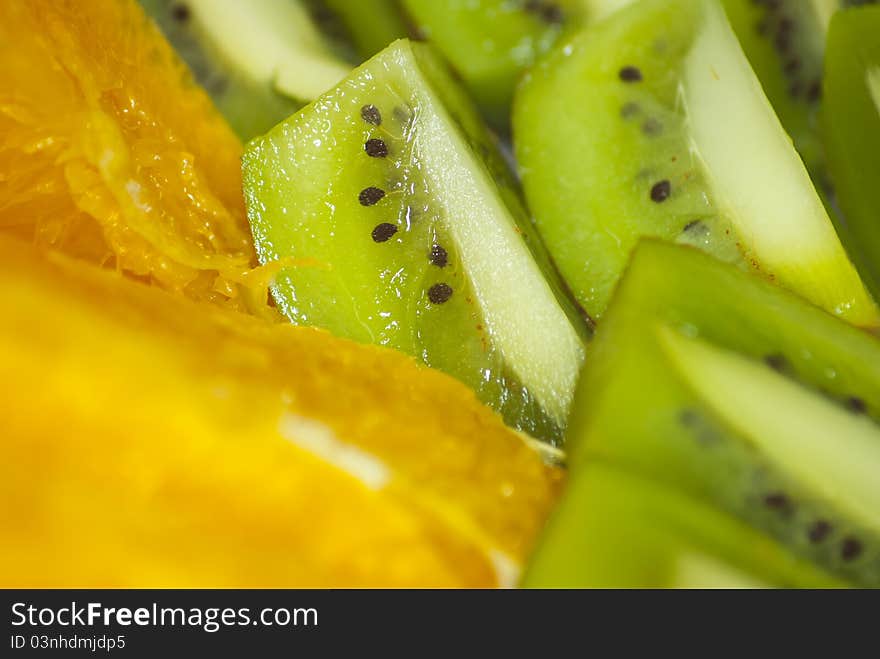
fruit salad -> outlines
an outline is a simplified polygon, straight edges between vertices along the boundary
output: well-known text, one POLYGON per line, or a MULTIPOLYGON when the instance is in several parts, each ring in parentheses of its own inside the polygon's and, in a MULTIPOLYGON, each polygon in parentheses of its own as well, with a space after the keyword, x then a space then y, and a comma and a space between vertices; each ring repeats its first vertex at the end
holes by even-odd
POLYGON ((0 443, 7 453, 0 479, 0 587, 531 587, 535 588, 880 587, 880 4, 851 0, 61 0, 0 2, 0 349, 0 443))

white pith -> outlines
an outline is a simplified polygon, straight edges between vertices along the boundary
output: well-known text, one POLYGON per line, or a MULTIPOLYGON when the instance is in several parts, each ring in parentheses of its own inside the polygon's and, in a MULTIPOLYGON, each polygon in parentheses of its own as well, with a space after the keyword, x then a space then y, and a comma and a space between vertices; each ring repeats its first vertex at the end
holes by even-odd
POLYGON ((685 108, 693 151, 711 188, 718 207, 736 227, 749 254, 762 271, 831 312, 846 316, 858 324, 872 324, 878 314, 847 256, 805 168, 758 82, 719 3, 704 2, 703 23, 683 64, 681 96, 685 108))
POLYGON ((281 418, 279 424, 279 431, 282 436, 300 448, 323 460, 358 480, 368 488, 374 490, 380 490, 386 486, 391 479, 390 470, 381 460, 352 444, 344 442, 338 438, 331 428, 315 420, 286 412, 281 418))
POLYGON ((583 344, 532 257, 489 174, 477 159, 449 116, 442 102, 415 72, 419 69, 408 47, 394 50, 396 65, 419 95, 425 110, 419 113, 416 142, 413 146, 429 180, 437 188, 451 193, 437 196, 437 203, 443 206, 444 221, 459 253, 484 316, 485 327, 506 363, 554 422, 562 427, 565 423, 584 354, 583 344), (529 308, 529 316, 522 315, 523 308, 529 308))
POLYGON ((866 75, 866 82, 868 89, 878 113, 880 116, 880 67, 876 68, 868 68, 866 75))
POLYGON ((592 22, 602 19, 631 4, 635 0, 581 0, 581 3, 584 8, 588 20, 592 22))
POLYGON ((257 2, 240 2, 236 0, 188 0, 190 19, 203 34, 210 35, 212 48, 229 65, 254 82, 272 84, 281 92, 296 99, 309 100, 316 98, 347 75, 351 69, 328 52, 317 29, 301 3, 284 0, 261 0, 257 2))
POLYGON ((876 476, 880 471, 880 429, 867 417, 852 413, 758 362, 698 340, 687 338, 663 326, 659 331, 660 341, 671 361, 696 394, 734 431, 749 442, 783 473, 789 476, 807 490, 864 525, 880 530, 880 485, 876 476))
POLYGON ((722 589, 769 588, 769 584, 742 570, 718 557, 701 552, 689 551, 676 556, 673 581, 672 586, 676 588, 701 589, 705 588, 722 589))
POLYGON ((828 31, 833 14, 840 8, 840 0, 808 0, 811 6, 822 35, 826 35, 828 31))

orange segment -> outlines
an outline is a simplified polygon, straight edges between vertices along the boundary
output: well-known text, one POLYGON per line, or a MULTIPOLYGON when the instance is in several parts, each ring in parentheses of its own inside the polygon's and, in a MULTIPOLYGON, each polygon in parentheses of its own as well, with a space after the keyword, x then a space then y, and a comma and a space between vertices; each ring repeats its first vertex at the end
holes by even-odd
POLYGON ((265 289, 254 285, 254 302, 243 294, 251 284, 244 276, 255 262, 242 199, 240 175, 241 145, 202 91, 194 84, 189 72, 134 0, 18 0, 0 3, 0 229, 154 282, 193 298, 245 308, 250 304, 265 307, 265 289))
POLYGON ((556 494, 560 475, 457 381, 418 365, 402 354, 340 340, 318 330, 272 323, 176 297, 60 256, 38 254, 14 241, 0 240, 0 404, 2 460, 0 470, 0 586, 488 586, 511 583, 556 494))

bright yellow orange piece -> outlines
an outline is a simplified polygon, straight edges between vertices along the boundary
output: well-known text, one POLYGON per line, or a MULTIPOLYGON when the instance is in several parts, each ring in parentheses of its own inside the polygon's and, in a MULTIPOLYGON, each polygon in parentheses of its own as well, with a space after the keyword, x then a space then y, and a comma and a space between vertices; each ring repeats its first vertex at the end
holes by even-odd
POLYGON ((511 584, 554 499, 561 475, 458 382, 394 352, 337 339, 322 331, 274 323, 179 298, 54 253, 44 255, 4 238, 0 242, 0 438, 0 586, 488 586, 511 584))
POLYGON ((0 2, 0 229, 155 283, 195 299, 208 300, 242 309, 255 306, 265 310, 265 287, 252 286, 245 275, 255 263, 241 192, 240 167, 241 145, 186 68, 134 0, 17 0, 0 2))

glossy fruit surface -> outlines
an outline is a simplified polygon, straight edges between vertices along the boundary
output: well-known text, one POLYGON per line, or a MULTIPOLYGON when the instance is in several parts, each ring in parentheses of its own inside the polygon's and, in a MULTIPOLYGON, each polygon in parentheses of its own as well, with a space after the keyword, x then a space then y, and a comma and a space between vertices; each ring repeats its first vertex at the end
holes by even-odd
POLYGON ((390 351, 336 339, 324 332, 272 323, 181 299, 55 254, 43 254, 4 238, 0 242, 0 293, 5 301, 0 324, 0 360, 3 467, 0 479, 0 509, 0 583, 4 586, 204 586, 488 586, 515 583, 518 568, 553 499, 560 475, 459 383, 390 351))
POLYGON ((249 146, 243 163, 248 210, 261 261, 268 264, 284 258, 299 260, 303 266, 283 270, 272 290, 280 308, 296 324, 317 326, 353 340, 396 348, 464 381, 515 428, 552 442, 559 439, 582 357, 585 327, 548 262, 496 146, 465 95, 426 46, 401 39, 371 59, 333 90, 249 146))
POLYGON ((3 173, 3 195, 0 207, 0 230, 162 286, 188 297, 243 309, 265 309, 265 282, 261 294, 247 274, 256 263, 244 209, 240 177, 241 144, 170 47, 134 1, 98 0, 87 2, 63 0, 56 2, 0 2, 0 169, 3 173))
POLYGON ((880 324, 880 315, 843 248, 803 164, 774 113, 738 43, 720 3, 715 0, 647 0, 602 19, 539 63, 520 87, 514 109, 514 141, 526 195, 543 239, 576 297, 592 317, 599 318, 638 238, 650 237, 697 246, 721 259, 754 270, 857 325, 872 326, 880 324))
POLYGON ((580 584, 614 577, 623 585, 694 585, 694 573, 711 585, 731 568, 745 586, 752 577, 770 585, 812 586, 817 576, 851 585, 876 586, 880 579, 880 494, 875 475, 880 466, 880 341, 776 287, 691 248, 652 242, 641 244, 587 353, 587 364, 573 406, 566 447, 573 485, 561 506, 563 522, 552 523, 536 559, 545 578, 561 580, 567 571, 552 559, 566 553, 572 582, 580 584), (603 464, 622 472, 628 482, 644 481, 606 503, 598 494, 583 498, 606 478, 589 476, 603 464), (618 544, 592 550, 580 565, 566 545, 582 546, 592 534, 618 544), (716 563, 720 570, 693 572, 716 563), (620 527, 612 525, 619 506, 620 527), (650 521, 640 528, 639 515, 650 521))

